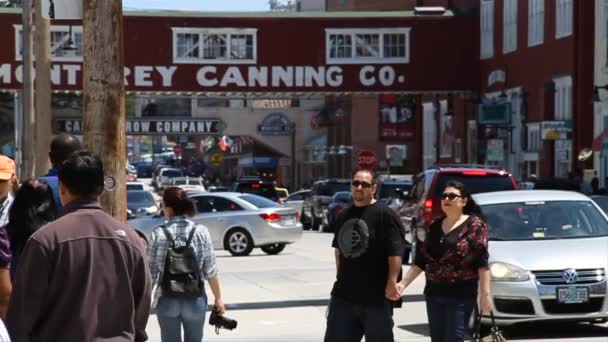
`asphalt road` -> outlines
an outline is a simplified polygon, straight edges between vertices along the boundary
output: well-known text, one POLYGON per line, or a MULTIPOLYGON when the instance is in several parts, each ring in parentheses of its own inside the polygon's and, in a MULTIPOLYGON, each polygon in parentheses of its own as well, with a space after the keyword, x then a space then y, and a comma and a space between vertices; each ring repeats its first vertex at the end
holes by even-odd
MULTIPOLYGON (((283 253, 270 257, 257 248, 249 257, 236 258, 223 251, 218 251, 218 256, 224 299, 227 304, 227 316, 238 320, 238 328, 233 331, 222 331, 217 336, 211 326, 205 325, 205 341, 262 342, 322 342, 325 326, 325 313, 330 291, 335 275, 333 251, 330 245, 332 235, 315 232, 306 232, 302 240, 287 247, 283 253)), ((583 342, 608 341, 608 325, 568 324, 541 325, 533 324, 506 330, 506 335, 510 341, 579 341, 583 342)), ((403 308, 395 310, 395 335, 396 341, 408 342, 413 341, 431 341, 428 336, 426 312, 422 291, 424 286, 424 280, 421 276, 405 293, 405 301, 403 308)), ((151 315, 148 325, 149 340, 155 342, 160 341, 160 333, 156 316, 151 315)))

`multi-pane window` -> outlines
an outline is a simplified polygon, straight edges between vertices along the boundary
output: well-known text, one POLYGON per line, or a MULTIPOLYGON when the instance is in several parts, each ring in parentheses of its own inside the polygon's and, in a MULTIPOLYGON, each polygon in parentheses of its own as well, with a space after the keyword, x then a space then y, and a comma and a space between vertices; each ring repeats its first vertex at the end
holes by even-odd
POLYGON ((554 105, 555 109, 555 115, 554 113, 555 120, 570 120, 572 117, 572 78, 569 76, 554 79, 555 88, 554 105))
POLYGON ((493 57, 494 53, 494 0, 482 0, 481 3, 480 28, 481 30, 481 51, 480 53, 481 59, 487 59, 493 57))
POLYGON ((517 48, 517 0, 505 0, 504 4, 503 15, 503 53, 507 53, 515 51, 517 48))
POLYGON ((384 56, 388 58, 394 57, 397 58, 401 56, 405 56, 406 50, 406 39, 405 35, 401 34, 384 34, 383 41, 384 39, 384 56))
POLYGON ((177 55, 181 58, 200 58, 199 39, 199 35, 195 34, 190 34, 184 33, 186 34, 178 34, 176 43, 177 51, 177 55))
POLYGON ((174 61, 178 63, 182 62, 187 63, 203 63, 207 61, 213 61, 216 63, 255 63, 257 57, 256 52, 256 29, 215 29, 193 28, 173 28, 174 36, 174 61))
POLYGON ((571 35, 573 30, 573 0, 556 0, 556 38, 560 38, 571 35))
MULTIPOLYGON (((81 26, 72 26, 70 31, 70 26, 51 26, 50 39, 50 43, 51 61, 81 61, 83 54, 83 35, 81 26)), ((23 41, 22 26, 15 26, 16 60, 22 60, 23 41)))
POLYGON ((380 34, 356 34, 355 37, 356 57, 371 57, 376 58, 380 56, 380 34))
POLYGON ((326 29, 327 64, 352 64, 372 62, 377 63, 409 63, 409 28, 388 28, 384 29, 326 29))
POLYGON ((544 40, 544 18, 545 14, 544 5, 545 0, 529 0, 528 7, 528 46, 534 46, 542 44, 544 40))

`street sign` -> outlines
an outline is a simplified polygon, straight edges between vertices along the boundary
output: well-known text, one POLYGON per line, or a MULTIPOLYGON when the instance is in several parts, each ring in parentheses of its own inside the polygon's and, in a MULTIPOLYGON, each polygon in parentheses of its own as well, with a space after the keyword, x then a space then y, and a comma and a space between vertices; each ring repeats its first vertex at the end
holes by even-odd
POLYGON ((357 164, 360 169, 372 169, 376 166, 377 160, 376 155, 373 151, 367 150, 363 150, 358 153, 357 158, 357 164))
POLYGON ((212 154, 209 160, 212 165, 218 167, 216 166, 220 166, 223 160, 223 155, 219 153, 212 154))

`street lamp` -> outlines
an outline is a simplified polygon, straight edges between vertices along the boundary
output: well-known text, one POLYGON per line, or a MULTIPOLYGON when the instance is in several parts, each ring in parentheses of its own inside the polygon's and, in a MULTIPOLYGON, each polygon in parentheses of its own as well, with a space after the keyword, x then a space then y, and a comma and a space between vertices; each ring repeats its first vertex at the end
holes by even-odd
POLYGON ((75 54, 75 53, 78 49, 78 48, 75 44, 72 38, 73 34, 72 33, 72 25, 70 24, 69 26, 68 39, 62 48, 65 53, 70 55, 75 54))

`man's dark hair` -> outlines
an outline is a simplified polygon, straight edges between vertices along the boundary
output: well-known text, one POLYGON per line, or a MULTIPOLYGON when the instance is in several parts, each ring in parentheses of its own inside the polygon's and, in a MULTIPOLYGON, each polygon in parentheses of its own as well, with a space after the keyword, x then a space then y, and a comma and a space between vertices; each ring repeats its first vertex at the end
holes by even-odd
POLYGON ((351 179, 353 179, 357 174, 358 173, 362 172, 363 173, 367 173, 371 175, 372 180, 372 184, 375 184, 377 180, 377 179, 376 175, 374 171, 369 169, 357 169, 357 170, 353 172, 351 179))
POLYGON ((61 168, 62 164, 72 153, 81 149, 82 148, 81 144, 79 140, 76 136, 69 134, 65 133, 61 133, 55 137, 52 141, 50 146, 50 150, 49 154, 50 160, 54 168, 59 169, 61 168))
POLYGON ((104 186, 104 173, 103 164, 100 158, 91 152, 81 150, 73 153, 64 162, 58 174, 59 181, 73 194, 80 197, 95 197, 102 193, 104 186))

